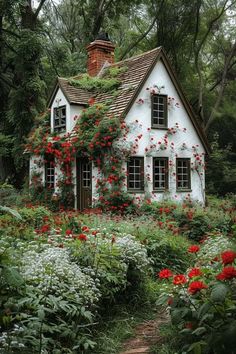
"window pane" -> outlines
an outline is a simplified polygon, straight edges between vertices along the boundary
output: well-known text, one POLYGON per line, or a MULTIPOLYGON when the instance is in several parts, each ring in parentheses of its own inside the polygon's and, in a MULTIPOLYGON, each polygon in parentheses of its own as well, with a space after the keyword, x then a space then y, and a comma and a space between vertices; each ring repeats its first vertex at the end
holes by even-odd
POLYGON ((45 170, 45 184, 48 189, 54 189, 55 175, 54 159, 53 159, 50 157, 46 157, 45 170))
POLYGON ((65 130, 66 126, 66 107, 64 106, 62 107, 54 108, 54 130, 58 132, 65 130))
POLYGON ((168 189, 168 158, 154 158, 153 161, 153 177, 154 189, 158 190, 159 189, 161 190, 168 189))
POLYGON ((165 95, 158 95, 156 94, 152 96, 152 126, 157 127, 159 126, 163 128, 163 127, 167 127, 167 96, 165 95))
POLYGON ((176 166, 177 180, 176 178, 177 189, 189 189, 191 188, 190 173, 190 159, 184 158, 186 159, 177 159, 176 162, 176 166))
POLYGON ((143 182, 142 184, 143 178, 143 158, 141 157, 132 157, 128 162, 127 168, 128 176, 128 184, 127 182, 128 189, 139 190, 143 190, 143 182))

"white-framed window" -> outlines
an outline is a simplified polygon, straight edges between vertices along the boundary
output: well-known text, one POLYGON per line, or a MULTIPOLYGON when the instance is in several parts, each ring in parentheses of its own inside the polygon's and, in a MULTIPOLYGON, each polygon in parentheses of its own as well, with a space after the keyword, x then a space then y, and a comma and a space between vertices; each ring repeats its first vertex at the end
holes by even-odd
POLYGON ((143 191, 144 189, 144 157, 130 157, 130 158, 127 163, 127 185, 128 191, 143 191))
POLYGON ((153 94, 152 97, 152 123, 151 121, 152 128, 166 128, 168 127, 167 116, 167 95, 155 94, 153 94))
POLYGON ((177 158, 176 161, 176 187, 177 191, 190 190, 191 188, 191 175, 190 162, 190 158, 177 158))
POLYGON ((168 158, 166 157, 154 157, 153 160, 153 190, 158 191, 163 191, 168 190, 169 187, 168 182, 169 177, 168 176, 168 158))

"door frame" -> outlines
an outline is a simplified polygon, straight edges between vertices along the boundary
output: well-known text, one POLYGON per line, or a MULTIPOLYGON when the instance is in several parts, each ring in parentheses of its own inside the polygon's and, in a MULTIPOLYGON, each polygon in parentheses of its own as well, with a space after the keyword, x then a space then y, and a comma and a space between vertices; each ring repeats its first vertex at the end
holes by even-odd
POLYGON ((87 157, 77 157, 76 160, 76 187, 77 209, 81 211, 82 211, 91 207, 92 205, 92 164, 87 157), (90 185, 91 186, 83 188, 83 171, 82 166, 83 168, 83 163, 89 163, 90 167, 90 185), (85 204, 84 195, 86 189, 86 193, 90 193, 89 196, 89 202, 90 206, 85 204))

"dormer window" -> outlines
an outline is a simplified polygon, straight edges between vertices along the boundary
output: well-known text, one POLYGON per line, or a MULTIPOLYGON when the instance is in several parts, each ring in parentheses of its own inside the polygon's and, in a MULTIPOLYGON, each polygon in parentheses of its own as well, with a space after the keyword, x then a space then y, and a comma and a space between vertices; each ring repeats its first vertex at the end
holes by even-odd
POLYGON ((167 116, 167 95, 153 94, 152 97, 152 128, 166 128, 168 127, 167 116))
POLYGON ((54 108, 53 122, 54 124, 54 132, 61 132, 66 130, 66 106, 60 106, 62 107, 58 107, 54 108))

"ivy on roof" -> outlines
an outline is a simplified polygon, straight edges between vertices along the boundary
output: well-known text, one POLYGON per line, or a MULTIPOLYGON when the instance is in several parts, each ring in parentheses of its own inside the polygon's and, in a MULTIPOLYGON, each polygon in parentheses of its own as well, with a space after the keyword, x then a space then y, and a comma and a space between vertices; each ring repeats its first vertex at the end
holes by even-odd
POLYGON ((92 77, 87 74, 83 74, 79 79, 69 79, 69 84, 71 85, 91 92, 98 93, 113 91, 117 90, 121 83, 119 79, 113 78, 108 78, 92 77))
POLYGON ((116 66, 113 67, 110 67, 105 70, 104 73, 103 77, 99 77, 95 76, 95 77, 90 76, 87 74, 82 74, 80 78, 72 78, 68 80, 69 84, 75 87, 81 88, 91 92, 98 93, 111 92, 115 92, 119 87, 121 83, 121 82, 117 77, 118 75, 123 73, 129 69, 125 66, 120 67, 116 66))

